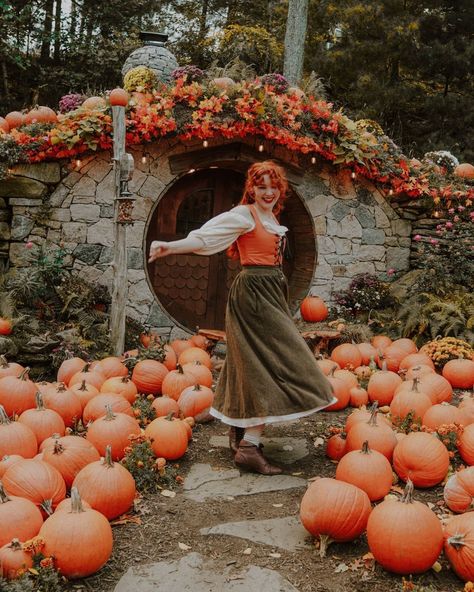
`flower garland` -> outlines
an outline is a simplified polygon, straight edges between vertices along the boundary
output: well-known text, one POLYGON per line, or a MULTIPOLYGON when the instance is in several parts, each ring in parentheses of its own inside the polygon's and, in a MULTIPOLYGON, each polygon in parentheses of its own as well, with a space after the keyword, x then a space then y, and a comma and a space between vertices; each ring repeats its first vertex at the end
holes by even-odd
MULTIPOLYGON (((331 103, 300 94, 288 94, 260 81, 239 83, 225 90, 183 77, 150 92, 133 92, 127 109, 126 130, 126 145, 138 145, 173 136, 182 141, 217 138, 236 139, 259 137, 311 158, 318 156, 350 171, 353 177, 358 175, 374 182, 387 194, 430 199, 436 208, 447 208, 460 203, 469 208, 474 200, 474 187, 469 182, 451 175, 444 175, 431 163, 420 163, 405 157, 397 146, 380 130, 369 131, 359 126, 340 111, 334 111, 331 103)), ((28 128, 13 129, 9 134, 0 135, 0 149, 3 139, 14 140, 24 151, 29 162, 34 162, 77 157, 85 152, 110 149, 113 142, 110 110, 108 106, 102 110, 86 110, 82 108, 58 115, 58 121, 40 134, 28 132, 28 128)))

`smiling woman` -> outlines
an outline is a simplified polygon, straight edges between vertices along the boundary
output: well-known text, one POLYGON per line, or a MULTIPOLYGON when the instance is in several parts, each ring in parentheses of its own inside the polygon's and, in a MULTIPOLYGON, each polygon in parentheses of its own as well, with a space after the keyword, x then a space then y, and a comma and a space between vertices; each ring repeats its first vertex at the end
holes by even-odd
POLYGON ((334 403, 331 386, 320 370, 313 356, 293 323, 287 303, 288 285, 282 270, 283 249, 287 227, 280 224, 276 216, 281 212, 288 188, 284 170, 271 160, 251 165, 247 173, 243 197, 237 206, 212 218, 200 228, 190 232, 186 238, 172 242, 154 241, 150 244, 149 263, 166 256, 187 253, 210 255, 227 249, 231 256, 238 256, 242 269, 233 282, 229 292, 225 322, 227 341, 227 357, 219 378, 211 414, 230 427, 230 445, 237 466, 263 474, 272 475, 281 473, 281 469, 270 464, 263 455, 260 446, 260 437, 266 424, 305 417, 334 403), (291 364, 282 363, 285 359, 292 360, 291 364))

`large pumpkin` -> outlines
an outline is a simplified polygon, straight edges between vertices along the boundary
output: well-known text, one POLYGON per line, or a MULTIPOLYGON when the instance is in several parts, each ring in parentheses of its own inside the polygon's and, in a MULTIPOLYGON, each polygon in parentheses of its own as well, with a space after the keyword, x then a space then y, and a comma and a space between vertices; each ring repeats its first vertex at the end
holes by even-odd
POLYGON ((37 454, 38 448, 38 443, 35 433, 26 425, 17 421, 10 421, 2 405, 0 405, 0 458, 6 455, 17 454, 25 458, 32 458, 37 454))
POLYGON ((401 377, 396 373, 386 369, 384 369, 374 372, 370 378, 367 386, 367 390, 370 401, 373 402, 377 401, 379 406, 389 405, 393 398, 396 390, 401 384, 403 382, 401 377))
POLYGON ((145 429, 145 436, 150 439, 152 448, 156 456, 165 458, 167 460, 177 460, 185 454, 188 446, 188 433, 183 423, 179 420, 169 416, 165 417, 160 417, 152 421, 145 429))
POLYGON ((459 177, 469 179, 474 179, 474 165, 473 165, 469 163, 462 163, 458 165, 457 165, 454 170, 454 174, 459 177))
POLYGON ((361 365, 362 361, 362 355, 356 345, 348 343, 347 343, 336 346, 331 353, 331 360, 332 360, 339 364, 341 369, 346 368, 351 368, 353 369, 361 365))
POLYGON ((104 459, 95 461, 82 468, 74 479, 73 486, 77 488, 82 498, 89 503, 91 507, 99 511, 110 520, 124 514, 132 505, 136 494, 136 490, 134 478, 126 468, 119 463, 113 463, 111 456, 111 447, 107 445, 104 459))
POLYGON ((328 316, 328 309, 323 299, 317 296, 311 296, 311 295, 304 298, 301 303, 300 306, 301 315, 304 321, 309 322, 320 322, 325 320, 328 316))
POLYGON ((370 501, 366 493, 354 485, 329 478, 320 478, 313 482, 306 491, 302 499, 300 509, 300 518, 303 525, 313 536, 319 537, 320 543, 320 556, 324 558, 328 545, 332 542, 341 542, 350 541, 358 537, 364 532, 371 509, 370 501))
POLYGON ((112 529, 106 517, 94 509, 83 508, 78 491, 73 488, 71 492, 72 502, 71 512, 61 511, 49 517, 42 526, 39 535, 45 542, 43 553, 48 556, 53 556, 55 566, 65 578, 83 578, 96 572, 107 562, 112 552, 113 542, 112 529))
POLYGON ((468 512, 464 514, 451 517, 444 528, 444 551, 447 558, 455 572, 463 581, 474 581, 474 512, 468 512))
POLYGON ((413 500, 413 484, 408 482, 404 495, 400 500, 394 499, 386 499, 375 507, 368 519, 367 528, 367 537, 369 548, 375 559, 379 563, 387 570, 399 574, 410 574, 421 573, 428 570, 436 561, 441 551, 443 544, 443 534, 441 524, 435 513, 424 504, 413 500))
POLYGON ((7 415, 12 416, 16 414, 20 414, 27 409, 34 408, 36 403, 35 398, 37 390, 35 384, 28 378, 29 368, 25 368, 19 376, 5 376, 0 379, 0 403, 4 408, 7 415))
POLYGON ((7 544, 15 537, 25 541, 37 535, 40 528, 43 523, 43 518, 39 509, 32 501, 21 497, 8 495, 5 491, 2 483, 0 481, 0 546, 7 544))
POLYGON ((361 450, 349 452, 343 456, 337 466, 336 473, 336 479, 341 480, 354 485, 366 492, 372 502, 387 496, 391 488, 393 475, 390 463, 384 455, 375 450, 370 449, 367 440, 363 445, 361 450))
POLYGON ((89 426, 86 437, 95 447, 102 456, 105 456, 107 444, 112 446, 112 460, 121 460, 125 454, 125 449, 129 444, 129 435, 140 435, 140 427, 136 419, 123 413, 113 413, 109 405, 106 406, 107 411, 105 415, 97 419, 89 426))
POLYGON ((155 360, 147 359, 138 362, 135 366, 132 373, 132 380, 140 393, 157 395, 162 393, 162 384, 165 377, 169 371, 164 364, 155 360))
POLYGON ((443 368, 442 373, 443 377, 448 380, 452 387, 462 389, 471 389, 474 385, 474 360, 460 358, 448 361, 443 368))
POLYGON ((393 465, 395 470, 399 477, 405 481, 411 480, 416 487, 426 488, 434 486, 440 483, 446 476, 449 466, 449 456, 448 451, 442 442, 435 436, 431 434, 423 432, 412 432, 407 435, 396 447, 393 454, 393 465))
POLYGON ((455 473, 449 478, 444 487, 443 496, 446 504, 451 511, 458 513, 463 513, 473 508, 474 494, 474 467, 469 467, 455 473))
POLYGON ((42 450, 43 460, 56 468, 64 478, 67 488, 70 488, 77 474, 86 466, 100 459, 100 456, 96 448, 88 441, 84 438, 78 436, 71 435, 60 438, 53 438, 42 450))
POLYGON ((354 424, 347 434, 346 443, 346 451, 360 450, 366 440, 372 450, 376 450, 386 456, 389 461, 391 461, 394 449, 397 445, 397 440, 394 431, 386 424, 377 420, 377 410, 374 408, 368 421, 360 421, 354 424))

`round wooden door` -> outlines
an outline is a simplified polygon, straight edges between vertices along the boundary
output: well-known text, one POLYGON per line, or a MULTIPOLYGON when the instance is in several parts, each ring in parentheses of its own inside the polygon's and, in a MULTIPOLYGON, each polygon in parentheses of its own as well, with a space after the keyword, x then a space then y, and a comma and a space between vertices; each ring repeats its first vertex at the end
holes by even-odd
MULTIPOLYGON (((154 290, 161 304, 172 318, 193 332, 197 327, 224 329, 225 309, 229 287, 240 268, 238 261, 230 260, 224 251, 211 256, 192 255, 173 255, 156 261, 148 266, 149 275, 154 290)), ((152 240, 175 240, 186 237, 190 231, 201 227, 207 220, 237 205, 241 198, 245 177, 240 173, 232 170, 216 169, 207 169, 181 177, 160 201, 153 214, 147 237, 147 253, 152 240)))

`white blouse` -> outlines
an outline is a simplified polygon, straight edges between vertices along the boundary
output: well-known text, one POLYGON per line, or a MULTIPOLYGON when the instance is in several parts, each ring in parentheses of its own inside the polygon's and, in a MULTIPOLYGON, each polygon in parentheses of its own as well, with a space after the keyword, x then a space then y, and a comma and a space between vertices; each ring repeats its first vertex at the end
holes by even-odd
MULTIPOLYGON (((244 205, 239 205, 228 211, 220 214, 212 218, 200 228, 190 232, 188 236, 197 237, 204 243, 202 247, 193 251, 195 254, 204 255, 211 255, 224 250, 230 246, 239 236, 253 230, 255 226, 255 222, 251 213, 248 207, 244 205)), ((288 231, 287 227, 278 224, 276 220, 273 221, 261 220, 262 224, 267 231, 281 237, 288 231)))

